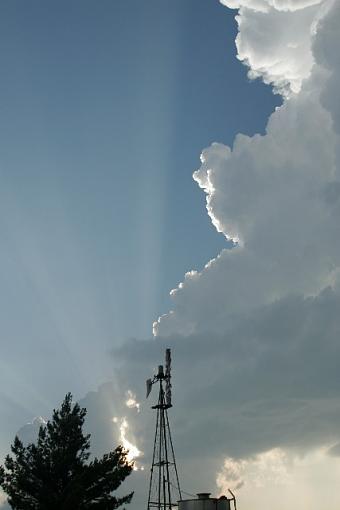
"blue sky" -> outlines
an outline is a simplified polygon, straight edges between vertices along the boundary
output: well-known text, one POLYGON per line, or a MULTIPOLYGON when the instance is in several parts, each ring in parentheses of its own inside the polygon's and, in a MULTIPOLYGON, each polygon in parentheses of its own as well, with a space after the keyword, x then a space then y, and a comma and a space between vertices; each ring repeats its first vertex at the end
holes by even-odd
MULTIPOLYGON (((337 362, 339 358, 340 248, 339 224, 340 208, 340 120, 338 107, 340 36, 340 5, 333 0, 146 0, 1 1, 0 6, 0 299, 1 349, 0 374, 1 456, 6 452, 15 432, 39 414, 47 418, 68 390, 88 408, 94 447, 103 452, 126 438, 141 451, 137 465, 147 465, 151 449, 153 417, 144 396, 144 383, 169 346, 173 347, 175 408, 170 411, 184 489, 192 493, 205 489, 218 494, 232 487, 237 489, 241 508, 286 508, 297 504, 301 510, 317 510, 321 504, 336 510, 340 464, 340 381, 337 362), (241 240, 233 250, 226 240, 228 236, 241 240), (138 401, 139 406, 127 404, 127 398, 138 401), (161 316, 152 334, 152 322, 161 316)), ((145 504, 146 469, 130 477, 137 494, 131 510, 145 504)))
POLYGON ((172 1, 90 1, 11 1, 0 2, 0 61, 2 76, 0 85, 1 129, 0 201, 2 250, 0 255, 1 311, 3 362, 12 377, 0 376, 5 399, 15 399, 17 403, 27 411, 18 413, 17 421, 41 400, 48 407, 68 389, 80 394, 107 377, 106 353, 114 345, 132 336, 145 338, 151 334, 152 321, 169 309, 169 292, 191 268, 199 269, 226 244, 224 237, 216 233, 206 213, 203 194, 192 180, 192 172, 198 167, 200 150, 215 140, 231 143, 236 132, 263 132, 266 119, 279 101, 263 83, 247 81, 245 68, 235 59, 235 12, 226 10, 218 2, 172 1), (24 393, 28 384, 31 396, 24 393))

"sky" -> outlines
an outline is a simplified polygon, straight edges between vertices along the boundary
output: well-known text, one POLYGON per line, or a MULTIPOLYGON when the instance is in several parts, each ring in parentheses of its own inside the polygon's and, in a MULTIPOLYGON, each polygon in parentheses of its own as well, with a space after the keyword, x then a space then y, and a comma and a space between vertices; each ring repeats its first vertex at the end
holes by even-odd
POLYGON ((165 347, 172 347, 174 364, 174 402, 171 417, 182 488, 191 493, 236 491, 240 508, 283 508, 297 503, 302 510, 316 510, 322 504, 333 510, 338 509, 337 490, 340 468, 339 332, 339 207, 340 185, 339 150, 340 113, 338 103, 339 76, 340 8, 337 0, 253 0, 155 1, 4 1, 0 5, 1 120, 0 215, 1 338, 0 453, 4 456, 16 431, 30 439, 41 422, 70 390, 88 410, 87 428, 92 434, 93 452, 99 455, 120 441, 131 446, 138 467, 127 484, 136 490, 131 510, 145 506, 154 417, 144 394, 144 383, 164 356, 165 347))

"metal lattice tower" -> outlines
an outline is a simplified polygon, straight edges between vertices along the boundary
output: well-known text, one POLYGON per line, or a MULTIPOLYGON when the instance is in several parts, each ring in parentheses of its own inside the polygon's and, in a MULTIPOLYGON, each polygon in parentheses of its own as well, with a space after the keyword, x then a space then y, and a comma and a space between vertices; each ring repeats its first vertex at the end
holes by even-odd
POLYGON ((159 388, 158 403, 151 408, 156 410, 156 427, 149 487, 148 503, 147 510, 155 508, 159 510, 170 510, 177 506, 177 501, 182 499, 173 445, 170 429, 168 414, 168 409, 172 407, 171 396, 171 352, 169 348, 166 351, 166 369, 164 374, 163 364, 159 366, 157 375, 147 381, 147 398, 150 393, 153 384, 157 384, 159 388))

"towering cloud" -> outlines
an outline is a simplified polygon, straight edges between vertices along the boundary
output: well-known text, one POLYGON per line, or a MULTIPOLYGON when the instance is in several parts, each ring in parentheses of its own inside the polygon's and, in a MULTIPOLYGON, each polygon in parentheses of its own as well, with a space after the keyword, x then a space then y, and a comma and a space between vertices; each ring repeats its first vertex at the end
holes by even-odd
MULTIPOLYGON (((232 148, 216 143, 202 152, 200 169, 194 173, 194 178, 207 195, 207 210, 217 230, 235 241, 236 245, 232 250, 225 250, 200 273, 190 271, 178 288, 171 292, 175 308, 155 324, 155 336, 192 333, 208 330, 223 332, 231 314, 240 313, 275 301, 292 293, 298 293, 304 296, 314 296, 327 287, 336 285, 340 257, 338 227, 339 169, 337 165, 337 148, 339 140, 336 129, 338 121, 336 86, 339 72, 338 63, 331 55, 337 55, 339 6, 328 2, 316 3, 313 7, 300 2, 300 10, 288 14, 300 17, 308 27, 303 36, 313 50, 313 66, 309 66, 310 77, 303 81, 303 75, 299 75, 299 93, 294 93, 270 117, 265 136, 256 135, 252 137, 238 135, 232 148)), ((272 63, 279 60, 275 52, 276 39, 280 56, 287 52, 284 58, 288 71, 279 76, 271 75, 271 82, 278 88, 283 81, 293 89, 296 77, 291 78, 290 72, 299 58, 298 50, 291 59, 287 48, 285 19, 278 26, 271 24, 270 17, 282 14, 279 8, 289 8, 290 2, 245 2, 246 6, 240 9, 239 20, 240 29, 239 38, 247 37, 248 27, 242 23, 245 16, 254 20, 260 13, 268 23, 267 37, 275 43, 268 66, 262 63, 263 77, 267 76, 272 63)), ((252 66, 251 54, 254 44, 249 44, 246 62, 252 66)), ((304 55, 298 63, 302 68, 306 62, 304 55)), ((224 2, 231 7, 233 2, 224 2)))
POLYGON ((194 179, 206 194, 208 214, 217 230, 235 243, 233 248, 224 250, 200 272, 192 271, 186 274, 183 282, 171 292, 173 309, 154 324, 154 333, 158 340, 173 341, 180 356, 195 357, 189 373, 196 374, 204 368, 199 356, 204 357, 207 377, 196 385, 209 415, 202 417, 193 409, 198 402, 187 396, 195 420, 190 430, 193 439, 214 427, 214 438, 205 442, 207 449, 224 449, 227 459, 219 475, 220 486, 230 467, 240 471, 246 466, 254 466, 264 453, 285 451, 306 452, 322 448, 334 458, 339 455, 340 432, 340 380, 336 366, 340 353, 340 243, 340 112, 338 94, 340 87, 340 3, 331 1, 222 0, 227 7, 239 9, 237 17, 239 32, 237 39, 238 56, 249 68, 250 77, 260 77, 284 96, 283 105, 270 116, 265 136, 237 136, 232 148, 216 142, 202 152, 200 168, 194 173, 194 179))

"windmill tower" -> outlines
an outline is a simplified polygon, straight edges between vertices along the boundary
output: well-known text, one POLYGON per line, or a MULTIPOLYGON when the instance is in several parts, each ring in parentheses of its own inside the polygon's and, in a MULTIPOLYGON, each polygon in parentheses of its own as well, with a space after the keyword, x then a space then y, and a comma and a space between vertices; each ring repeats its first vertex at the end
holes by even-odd
POLYGON ((147 387, 147 397, 148 397, 155 383, 159 388, 157 404, 151 407, 156 411, 156 425, 149 489, 147 510, 155 508, 159 510, 170 510, 177 506, 177 501, 182 499, 176 463, 170 429, 168 414, 168 409, 172 407, 171 380, 171 350, 166 348, 165 367, 165 373, 163 365, 158 366, 158 372, 152 379, 148 379, 146 383, 147 387))

